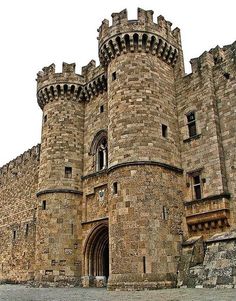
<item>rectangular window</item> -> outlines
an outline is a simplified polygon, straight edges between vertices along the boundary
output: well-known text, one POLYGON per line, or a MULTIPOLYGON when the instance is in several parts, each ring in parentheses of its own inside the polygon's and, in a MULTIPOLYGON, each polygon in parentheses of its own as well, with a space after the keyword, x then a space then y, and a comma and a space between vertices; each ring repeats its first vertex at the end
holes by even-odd
POLYGON ((163 206, 162 211, 162 219, 164 220, 168 220, 168 210, 166 206, 163 206))
POLYGON ((197 199, 201 199, 202 195, 201 194, 201 180, 200 175, 197 175, 193 176, 193 186, 194 198, 197 199))
POLYGON ((13 240, 16 240, 16 230, 13 230, 13 240))
POLYGON ((117 182, 114 182, 113 185, 113 194, 117 194, 118 192, 118 186, 117 182))
POLYGON ((189 135, 189 137, 193 137, 197 135, 196 124, 195 112, 191 112, 187 114, 187 123, 189 135))
POLYGON ((101 105, 100 108, 100 113, 103 113, 104 111, 104 105, 101 105))
POLYGON ((113 72, 112 75, 112 81, 116 80, 116 72, 113 72))
POLYGON ((46 200, 43 200, 42 203, 42 210, 46 210, 46 200))
POLYGON ((168 127, 166 125, 162 124, 162 137, 167 138, 167 131, 168 127))
POLYGON ((146 258, 147 257, 143 256, 143 273, 146 273, 146 258))
POLYGON ((27 222, 25 230, 25 236, 27 237, 29 233, 29 224, 27 222))
POLYGON ((65 167, 65 178, 71 178, 72 176, 72 167, 65 167))

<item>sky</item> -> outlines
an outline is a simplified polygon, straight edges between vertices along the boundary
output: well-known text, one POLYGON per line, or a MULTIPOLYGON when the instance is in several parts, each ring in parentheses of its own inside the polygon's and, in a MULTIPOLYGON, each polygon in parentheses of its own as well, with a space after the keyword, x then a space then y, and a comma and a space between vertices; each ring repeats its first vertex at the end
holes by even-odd
POLYGON ((111 21, 111 14, 128 8, 128 19, 137 19, 137 7, 154 11, 154 18, 155 22, 158 15, 163 15, 167 20, 172 22, 172 28, 179 27, 181 31, 182 43, 184 54, 186 74, 191 72, 189 61, 192 58, 200 56, 204 51, 209 50, 217 45, 221 46, 233 43, 236 39, 235 12, 236 0, 161 0, 70 0, 3 0, 0 4, 0 37, 1 41, 0 52, 0 105, 1 110, 0 119, 0 166, 2 166, 33 146, 40 143, 42 112, 37 104, 36 93, 36 74, 45 66, 56 63, 56 72, 61 72, 63 62, 76 63, 76 72, 81 74, 81 67, 87 64, 90 60, 95 59, 98 65, 97 29, 105 18, 111 21))

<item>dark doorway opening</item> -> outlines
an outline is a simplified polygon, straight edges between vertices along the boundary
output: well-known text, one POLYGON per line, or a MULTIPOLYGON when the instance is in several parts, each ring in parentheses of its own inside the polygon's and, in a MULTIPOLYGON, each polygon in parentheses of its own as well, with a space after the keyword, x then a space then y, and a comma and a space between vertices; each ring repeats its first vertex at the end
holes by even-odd
POLYGON ((89 236, 85 245, 84 261, 85 263, 85 276, 105 276, 107 280, 109 276, 109 252, 108 229, 108 222, 103 222, 95 227, 89 236))
POLYGON ((103 275, 106 276, 107 279, 109 276, 109 249, 108 242, 105 248, 104 247, 103 256, 103 275))

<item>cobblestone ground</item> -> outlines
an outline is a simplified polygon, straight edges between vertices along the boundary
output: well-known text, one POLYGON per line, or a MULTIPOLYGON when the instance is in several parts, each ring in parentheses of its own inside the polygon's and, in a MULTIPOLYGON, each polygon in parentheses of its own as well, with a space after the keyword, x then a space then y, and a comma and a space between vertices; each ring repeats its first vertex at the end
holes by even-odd
POLYGON ((0 285, 0 301, 73 301, 131 301, 135 300, 146 301, 208 301, 227 301, 236 300, 236 289, 171 289, 151 291, 147 291, 111 292, 104 289, 96 289, 92 288, 88 289, 80 288, 32 288, 21 285, 0 285))

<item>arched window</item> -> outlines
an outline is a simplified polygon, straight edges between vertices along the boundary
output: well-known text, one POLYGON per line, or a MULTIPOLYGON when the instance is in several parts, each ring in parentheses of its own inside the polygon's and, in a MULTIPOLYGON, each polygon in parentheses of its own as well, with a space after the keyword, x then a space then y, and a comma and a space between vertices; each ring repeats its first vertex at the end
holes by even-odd
POLYGON ((98 146, 96 154, 97 157, 96 164, 97 162, 96 167, 97 171, 105 169, 107 166, 107 139, 105 138, 103 138, 100 142, 98 146))
POLYGON ((103 169, 107 168, 108 159, 108 155, 107 136, 107 132, 104 130, 100 130, 95 136, 92 143, 90 150, 90 155, 93 155, 94 157, 94 161, 96 169, 96 171, 105 170, 103 169))

